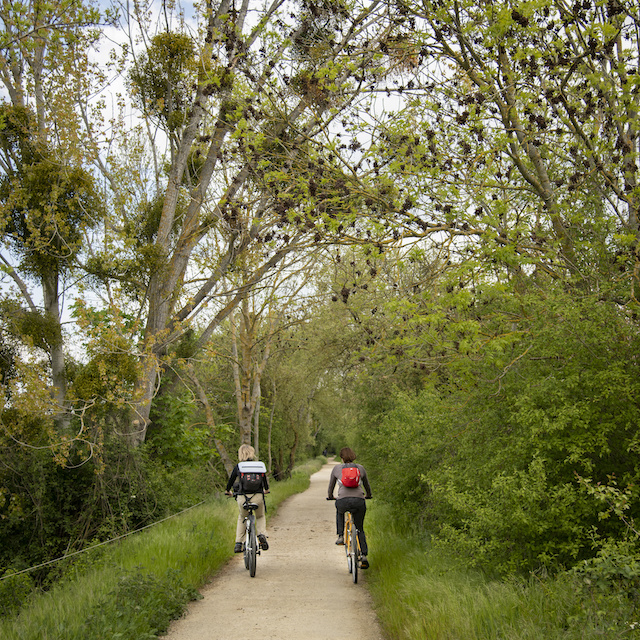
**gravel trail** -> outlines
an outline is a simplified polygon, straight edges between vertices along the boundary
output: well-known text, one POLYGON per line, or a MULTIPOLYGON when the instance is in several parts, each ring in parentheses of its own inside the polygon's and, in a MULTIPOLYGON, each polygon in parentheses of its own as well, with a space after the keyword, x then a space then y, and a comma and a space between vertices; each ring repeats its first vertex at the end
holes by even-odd
POLYGON ((329 463, 312 476, 309 490, 290 498, 279 507, 278 513, 272 520, 267 513, 267 526, 270 549, 259 556, 255 578, 250 578, 240 553, 234 557, 202 592, 204 598, 191 604, 185 616, 172 624, 166 637, 170 640, 237 640, 242 637, 262 640, 384 640, 366 586, 366 571, 360 570, 358 584, 354 584, 347 569, 344 547, 335 546, 335 503, 326 501, 326 492, 333 463, 329 463))

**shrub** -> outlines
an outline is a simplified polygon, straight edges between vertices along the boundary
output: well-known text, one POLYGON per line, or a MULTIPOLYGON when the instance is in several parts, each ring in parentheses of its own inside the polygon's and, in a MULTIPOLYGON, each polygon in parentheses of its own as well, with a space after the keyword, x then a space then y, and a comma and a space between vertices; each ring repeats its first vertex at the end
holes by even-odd
MULTIPOLYGON (((362 423, 360 438, 372 476, 379 485, 376 493, 390 499, 399 514, 458 548, 471 563, 496 572, 537 570, 542 566, 556 571, 594 556, 593 534, 600 540, 623 540, 629 527, 621 518, 604 517, 599 496, 588 492, 577 478, 587 478, 595 486, 610 483, 615 476, 621 487, 639 487, 637 426, 640 421, 640 374, 635 354, 640 347, 635 329, 615 306, 607 306, 587 298, 583 302, 565 298, 562 292, 548 292, 543 301, 532 296, 496 303, 488 335, 496 335, 471 358, 460 357, 418 392, 396 391, 386 398, 381 411, 369 413, 362 423)), ((624 496, 624 520, 632 523, 640 513, 639 491, 630 489, 624 496)), ((373 404, 368 397, 361 402, 365 409, 373 404)))
POLYGON ((26 574, 17 574, 6 571, 0 582, 0 617, 6 617, 17 611, 24 605, 33 589, 33 584, 31 578, 26 574))

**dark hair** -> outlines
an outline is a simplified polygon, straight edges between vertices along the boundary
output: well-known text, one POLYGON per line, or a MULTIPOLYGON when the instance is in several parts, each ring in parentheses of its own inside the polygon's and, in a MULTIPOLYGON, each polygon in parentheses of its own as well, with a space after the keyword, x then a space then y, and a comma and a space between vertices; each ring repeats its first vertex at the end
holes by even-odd
POLYGON ((356 454, 350 447, 345 447, 340 450, 340 457, 345 463, 349 463, 353 462, 356 458, 356 454))

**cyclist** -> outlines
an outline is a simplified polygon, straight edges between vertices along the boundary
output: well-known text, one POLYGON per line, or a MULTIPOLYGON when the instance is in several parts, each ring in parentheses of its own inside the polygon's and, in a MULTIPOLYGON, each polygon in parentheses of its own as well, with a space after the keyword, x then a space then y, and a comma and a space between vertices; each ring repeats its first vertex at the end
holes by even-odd
POLYGON ((361 551, 363 555, 361 565, 363 569, 369 568, 369 564, 367 558, 368 550, 364 528, 364 520, 366 512, 366 506, 365 499, 371 499, 371 490, 366 471, 362 465, 355 464, 356 454, 350 447, 343 447, 339 453, 342 463, 335 466, 332 470, 328 488, 328 500, 334 500, 333 494, 336 483, 339 485, 336 506, 337 545, 344 545, 344 515, 348 510, 352 513, 358 533, 361 551), (343 469, 353 469, 355 467, 359 472, 358 485, 354 487, 346 486, 343 482, 343 469))
MULTIPOLYGON (((240 483, 239 465, 236 465, 233 469, 228 481, 225 493, 230 496, 235 494, 239 509, 236 533, 236 540, 234 548, 235 553, 243 553, 243 541, 245 534, 244 518, 249 514, 243 507, 245 500, 245 494, 239 493, 240 483)), ((262 477, 262 489, 251 495, 251 501, 259 505, 259 508, 255 511, 256 521, 256 531, 261 549, 266 551, 269 547, 266 534, 266 512, 264 498, 264 494, 269 492, 268 480, 265 473, 262 477)), ((253 447, 244 443, 238 450, 238 455, 239 463, 250 461, 255 461, 255 451, 253 447)))

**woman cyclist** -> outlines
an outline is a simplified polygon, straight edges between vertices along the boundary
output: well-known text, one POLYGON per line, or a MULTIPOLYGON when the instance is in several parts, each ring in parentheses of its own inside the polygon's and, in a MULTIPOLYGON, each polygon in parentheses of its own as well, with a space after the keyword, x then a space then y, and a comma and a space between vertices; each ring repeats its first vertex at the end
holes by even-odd
MULTIPOLYGON (((245 496, 238 493, 240 476, 239 469, 239 465, 236 465, 232 471, 227 484, 226 493, 228 495, 238 494, 236 498, 239 510, 237 523, 236 540, 234 548, 234 553, 242 553, 243 549, 243 542, 245 531, 244 519, 248 512, 243 507, 245 500, 245 496)), ((264 499, 264 494, 269 492, 269 487, 267 478, 265 473, 262 478, 262 489, 251 496, 251 501, 259 505, 259 508, 255 511, 256 521, 256 530, 261 550, 267 550, 269 547, 266 534, 266 513, 264 499)), ((255 451, 253 447, 244 443, 239 449, 238 452, 239 463, 255 460, 255 451)))
POLYGON ((333 492, 337 482, 339 486, 336 502, 336 523, 338 539, 336 541, 336 545, 344 545, 343 535, 344 529, 344 514, 348 511, 352 513, 358 534, 362 556, 361 566, 364 570, 370 566, 367 559, 368 550, 364 528, 364 520, 366 512, 366 506, 365 499, 371 499, 371 490, 366 471, 362 465, 355 464, 356 454, 350 447, 341 448, 340 455, 342 463, 335 466, 332 470, 328 488, 328 500, 334 500, 333 492))

